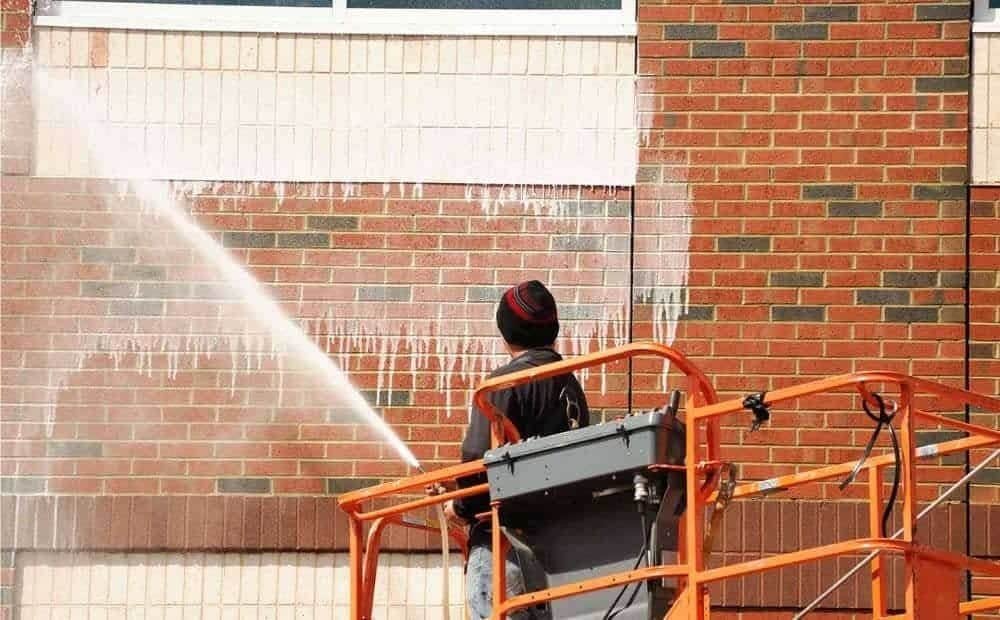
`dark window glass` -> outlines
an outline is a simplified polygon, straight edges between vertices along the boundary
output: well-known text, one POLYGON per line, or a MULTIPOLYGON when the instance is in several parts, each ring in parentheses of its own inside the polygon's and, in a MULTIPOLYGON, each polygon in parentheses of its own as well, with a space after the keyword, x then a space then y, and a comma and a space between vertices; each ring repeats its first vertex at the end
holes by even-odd
POLYGON ((461 10, 465 9, 486 10, 529 10, 533 9, 550 10, 621 10, 621 0, 347 0, 347 7, 355 9, 373 8, 378 9, 438 9, 461 10))

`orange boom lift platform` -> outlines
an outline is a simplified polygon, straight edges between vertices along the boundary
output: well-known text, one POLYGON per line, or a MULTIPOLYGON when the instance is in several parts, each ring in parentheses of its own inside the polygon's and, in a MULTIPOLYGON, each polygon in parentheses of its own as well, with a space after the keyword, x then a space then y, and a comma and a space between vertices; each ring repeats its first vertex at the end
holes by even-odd
MULTIPOLYGON (((493 448, 521 441, 516 428, 492 406, 486 395, 516 385, 637 356, 657 356, 686 376, 686 394, 683 421, 686 428, 683 464, 653 463, 650 470, 671 471, 683 476, 685 502, 678 526, 676 562, 619 571, 505 598, 503 554, 494 553, 492 620, 502 619, 516 610, 638 582, 671 579, 678 585, 663 618, 667 620, 701 620, 710 618, 709 583, 839 556, 873 552, 870 569, 873 617, 878 620, 947 620, 1000 608, 1000 596, 966 601, 960 585, 964 570, 977 575, 1000 577, 1000 564, 916 544, 918 459, 1000 446, 1000 431, 962 422, 918 408, 918 400, 942 401, 1000 413, 999 399, 892 372, 857 372, 770 391, 748 404, 743 398, 720 402, 707 377, 689 360, 675 349, 655 343, 635 343, 487 380, 474 392, 474 402, 491 420, 493 448), (898 455, 889 453, 767 480, 736 485, 726 484, 725 457, 720 446, 720 420, 752 410, 757 425, 771 410, 796 399, 840 391, 858 392, 866 410, 878 406, 884 415, 886 401, 891 403, 899 430, 898 455), (712 568, 705 566, 711 543, 705 537, 711 515, 726 501, 762 495, 774 491, 843 477, 867 471, 870 536, 712 568), (883 530, 883 472, 890 466, 898 466, 902 524, 901 537, 888 537, 883 530), (905 589, 904 609, 891 615, 888 609, 887 555, 903 556, 905 589), (914 433, 920 422, 964 432, 966 437, 917 448, 914 433), (892 391, 896 400, 890 401, 873 390, 876 385, 892 391)), ((407 515, 446 501, 487 492, 489 483, 423 497, 426 488, 444 484, 454 489, 456 480, 488 471, 483 460, 453 466, 342 495, 338 503, 349 516, 351 620, 370 620, 381 534, 388 525, 437 531, 433 523, 407 515)), ((508 547, 502 532, 503 500, 493 499, 489 513, 481 516, 492 521, 493 549, 508 547)), ((453 529, 451 539, 464 551, 464 533, 453 529)))

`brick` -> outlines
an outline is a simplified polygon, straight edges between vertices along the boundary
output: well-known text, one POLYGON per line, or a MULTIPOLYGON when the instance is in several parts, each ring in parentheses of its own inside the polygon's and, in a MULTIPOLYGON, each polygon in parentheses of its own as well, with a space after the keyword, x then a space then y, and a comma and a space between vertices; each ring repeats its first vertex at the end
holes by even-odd
POLYGON ((505 291, 506 287, 480 286, 474 286, 466 288, 466 301, 471 302, 481 302, 498 303, 505 291))
POLYGON ((799 322, 821 322, 825 320, 825 309, 820 306, 771 306, 771 320, 782 322, 788 321, 799 322))
POLYGON ((969 92, 969 79, 966 75, 965 77, 916 77, 915 88, 917 92, 926 93, 952 92, 965 93, 969 92))
POLYGON ((166 272, 165 268, 161 266, 141 265, 128 265, 116 264, 113 269, 113 278, 117 280, 162 280, 166 278, 166 272))
POLYGON ((746 45, 742 42, 694 42, 692 53, 693 58, 731 58, 742 57, 746 55, 746 45))
POLYGON ((808 22, 829 22, 833 21, 846 22, 858 20, 858 7, 846 5, 844 6, 825 6, 805 7, 804 12, 804 20, 808 22))
POLYGON ((225 232, 223 235, 223 246, 231 248, 260 248, 275 247, 276 235, 273 233, 251 232, 225 232))
POLYGON ((786 272, 772 272, 769 277, 769 282, 771 286, 787 287, 822 287, 824 284, 824 273, 817 271, 790 271, 786 272))
POLYGON ((910 303, 910 295, 909 291, 878 289, 864 289, 856 291, 856 303, 863 305, 904 305, 910 303))
POLYGON ((390 390, 383 390, 379 392, 372 390, 361 390, 361 394, 369 404, 380 406, 406 406, 411 404, 412 400, 412 396, 411 392, 403 390, 392 390, 390 395, 390 390))
POLYGON ((680 320, 685 321, 711 321, 715 319, 715 306, 695 305, 689 305, 680 317, 680 320))
POLYGON ((829 38, 829 33, 828 26, 824 24, 781 24, 774 27, 775 40, 824 40, 829 38))
POLYGON ((309 216, 307 219, 307 228, 316 230, 339 231, 350 231, 359 230, 359 218, 356 216, 309 216))
POLYGON ((768 237, 721 237, 716 240, 718 250, 721 252, 769 252, 771 249, 771 239, 768 237))
POLYGON ((969 357, 975 359, 996 359, 998 355, 998 347, 992 343, 971 343, 969 346, 969 357))
POLYGON ((117 248, 113 247, 83 247, 81 250, 81 260, 86 263, 131 263, 135 261, 135 249, 121 247, 117 248))
POLYGON ((52 457, 101 457, 103 453, 102 443, 94 441, 50 441, 46 443, 46 455, 52 457))
POLYGON ((117 299, 111 302, 109 310, 110 314, 114 316, 156 316, 164 314, 164 305, 161 301, 149 300, 127 300, 117 299))
POLYGON ((604 239, 600 236, 592 235, 594 236, 556 236, 552 238, 552 250, 563 251, 598 252, 604 250, 604 239))
POLYGON ((715 25, 699 24, 669 24, 664 27, 664 38, 670 40, 680 39, 681 40, 714 40, 718 38, 718 27, 715 25))
POLYGON ((888 287, 911 288, 926 288, 938 286, 938 272, 930 271, 906 271, 904 272, 885 272, 883 275, 883 285, 888 287))
POLYGON ((409 301, 411 298, 411 288, 408 286, 362 286, 358 288, 358 301, 409 301))
POLYGON ((5 494, 16 494, 20 495, 31 494, 40 494, 45 492, 45 478, 23 477, 2 477, 0 480, 0 493, 5 494))
POLYGON ((271 487, 271 481, 266 478, 222 478, 216 480, 217 486, 218 493, 246 494, 251 494, 270 493, 271 487))
POLYGON ((827 213, 829 217, 834 217, 871 218, 882 217, 883 213, 882 204, 878 202, 855 202, 833 201, 828 204, 827 213))
POLYGON ((854 185, 832 184, 834 185, 805 185, 802 189, 802 197, 805 199, 845 199, 847 200, 855 198, 855 189, 854 185))
POLYGON ((191 297, 191 285, 186 283, 140 283, 138 291, 138 297, 144 298, 161 299, 183 299, 191 297))
POLYGON ((280 233, 277 237, 277 246, 284 248, 330 248, 330 235, 323 233, 280 233))
POLYGON ((916 19, 919 21, 968 21, 970 18, 970 3, 951 3, 947 4, 921 4, 916 6, 916 19))
POLYGON ((930 307, 887 307, 885 310, 885 319, 887 322, 910 323, 928 323, 939 322, 938 309, 930 307))
POLYGON ((561 304, 558 311, 560 320, 588 320, 586 319, 596 320, 601 319, 604 315, 604 307, 596 305, 561 304))
POLYGON ((135 295, 136 291, 136 285, 132 283, 98 281, 96 282, 81 282, 81 295, 85 297, 99 297, 114 298, 131 297, 135 295))
POLYGON ((946 272, 941 272, 940 277, 941 286, 945 288, 964 288, 967 280, 965 272, 957 271, 953 272, 950 271, 946 272))
POLYGON ((330 478, 326 480, 326 492, 331 495, 338 495, 349 492, 380 484, 383 480, 376 478, 330 478))
POLYGON ((918 185, 914 185, 914 198, 921 200, 965 200, 967 190, 965 185, 918 185))

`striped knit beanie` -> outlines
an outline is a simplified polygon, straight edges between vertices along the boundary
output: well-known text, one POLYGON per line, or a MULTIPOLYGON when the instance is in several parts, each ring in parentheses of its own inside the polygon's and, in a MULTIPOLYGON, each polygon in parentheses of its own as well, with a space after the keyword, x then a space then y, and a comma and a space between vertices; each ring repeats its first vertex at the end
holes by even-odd
POLYGON ((497 325, 502 336, 507 343, 526 349, 552 345, 555 341, 559 331, 559 325, 556 304, 552 295, 542 283, 536 280, 531 280, 520 284, 507 290, 503 295, 498 306, 496 315, 497 325))

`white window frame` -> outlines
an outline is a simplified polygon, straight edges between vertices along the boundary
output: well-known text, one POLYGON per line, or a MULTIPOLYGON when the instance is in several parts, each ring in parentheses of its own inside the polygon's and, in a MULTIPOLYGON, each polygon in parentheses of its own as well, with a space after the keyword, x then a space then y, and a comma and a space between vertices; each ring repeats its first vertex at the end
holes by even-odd
POLYGON ((973 5, 972 32, 1000 32, 1000 9, 990 9, 988 0, 974 0, 973 5))
POLYGON ((636 0, 623 0, 620 10, 443 10, 421 9, 347 9, 347 0, 332 0, 329 8, 134 3, 128 2, 97 2, 82 0, 55 0, 44 6, 40 1, 34 22, 40 26, 195 31, 408 35, 499 35, 522 36, 634 36, 636 32, 636 0))

